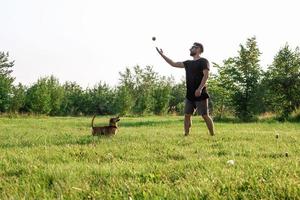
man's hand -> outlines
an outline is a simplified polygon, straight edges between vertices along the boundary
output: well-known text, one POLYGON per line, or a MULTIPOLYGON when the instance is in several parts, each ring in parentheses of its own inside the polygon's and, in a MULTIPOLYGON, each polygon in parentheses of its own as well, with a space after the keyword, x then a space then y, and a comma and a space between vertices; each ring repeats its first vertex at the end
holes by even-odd
POLYGON ((158 48, 157 46, 156 49, 160 55, 163 55, 163 50, 158 48))
POLYGON ((195 96, 197 97, 201 96, 202 90, 198 88, 195 92, 195 96))

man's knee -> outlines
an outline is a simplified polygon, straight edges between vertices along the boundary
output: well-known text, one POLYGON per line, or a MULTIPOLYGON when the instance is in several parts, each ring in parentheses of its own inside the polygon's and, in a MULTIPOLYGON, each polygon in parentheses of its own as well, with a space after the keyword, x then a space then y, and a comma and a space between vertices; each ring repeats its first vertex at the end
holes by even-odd
POLYGON ((191 118, 191 114, 185 114, 185 119, 190 119, 191 118))
POLYGON ((210 118, 208 114, 203 114, 201 115, 204 120, 205 120, 210 118))

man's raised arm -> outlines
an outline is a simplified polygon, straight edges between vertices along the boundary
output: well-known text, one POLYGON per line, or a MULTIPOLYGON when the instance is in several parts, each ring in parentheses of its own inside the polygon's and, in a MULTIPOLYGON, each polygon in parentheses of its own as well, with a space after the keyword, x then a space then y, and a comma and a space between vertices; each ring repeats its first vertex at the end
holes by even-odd
POLYGON ((164 55, 162 49, 159 50, 156 46, 156 49, 158 52, 163 58, 167 63, 174 67, 180 68, 184 68, 184 66, 183 62, 175 62, 171 60, 171 59, 164 55))

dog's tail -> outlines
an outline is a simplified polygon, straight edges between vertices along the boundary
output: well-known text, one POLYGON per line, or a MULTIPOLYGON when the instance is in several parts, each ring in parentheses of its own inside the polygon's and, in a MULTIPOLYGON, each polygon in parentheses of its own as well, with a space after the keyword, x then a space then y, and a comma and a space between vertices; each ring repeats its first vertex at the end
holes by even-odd
POLYGON ((93 129, 94 127, 94 120, 96 116, 95 114, 92 119, 91 126, 93 129))

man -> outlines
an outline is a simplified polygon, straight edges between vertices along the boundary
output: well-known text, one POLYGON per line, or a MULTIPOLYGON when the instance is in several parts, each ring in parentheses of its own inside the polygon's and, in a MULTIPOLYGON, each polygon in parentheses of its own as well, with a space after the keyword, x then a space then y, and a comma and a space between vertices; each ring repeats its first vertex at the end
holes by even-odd
POLYGON ((200 56, 203 52, 203 45, 199 43, 195 42, 190 49, 190 54, 193 58, 193 60, 189 60, 182 62, 174 62, 163 53, 162 49, 159 50, 156 46, 156 49, 158 52, 164 59, 167 63, 174 67, 181 68, 185 68, 186 74, 186 87, 187 91, 186 92, 185 107, 184 111, 185 115, 184 122, 185 136, 188 136, 190 131, 191 125, 191 117, 197 109, 198 114, 202 116, 212 137, 214 134, 214 125, 208 111, 208 100, 209 96, 206 89, 206 83, 208 79, 209 73, 209 64, 208 60, 200 56))

